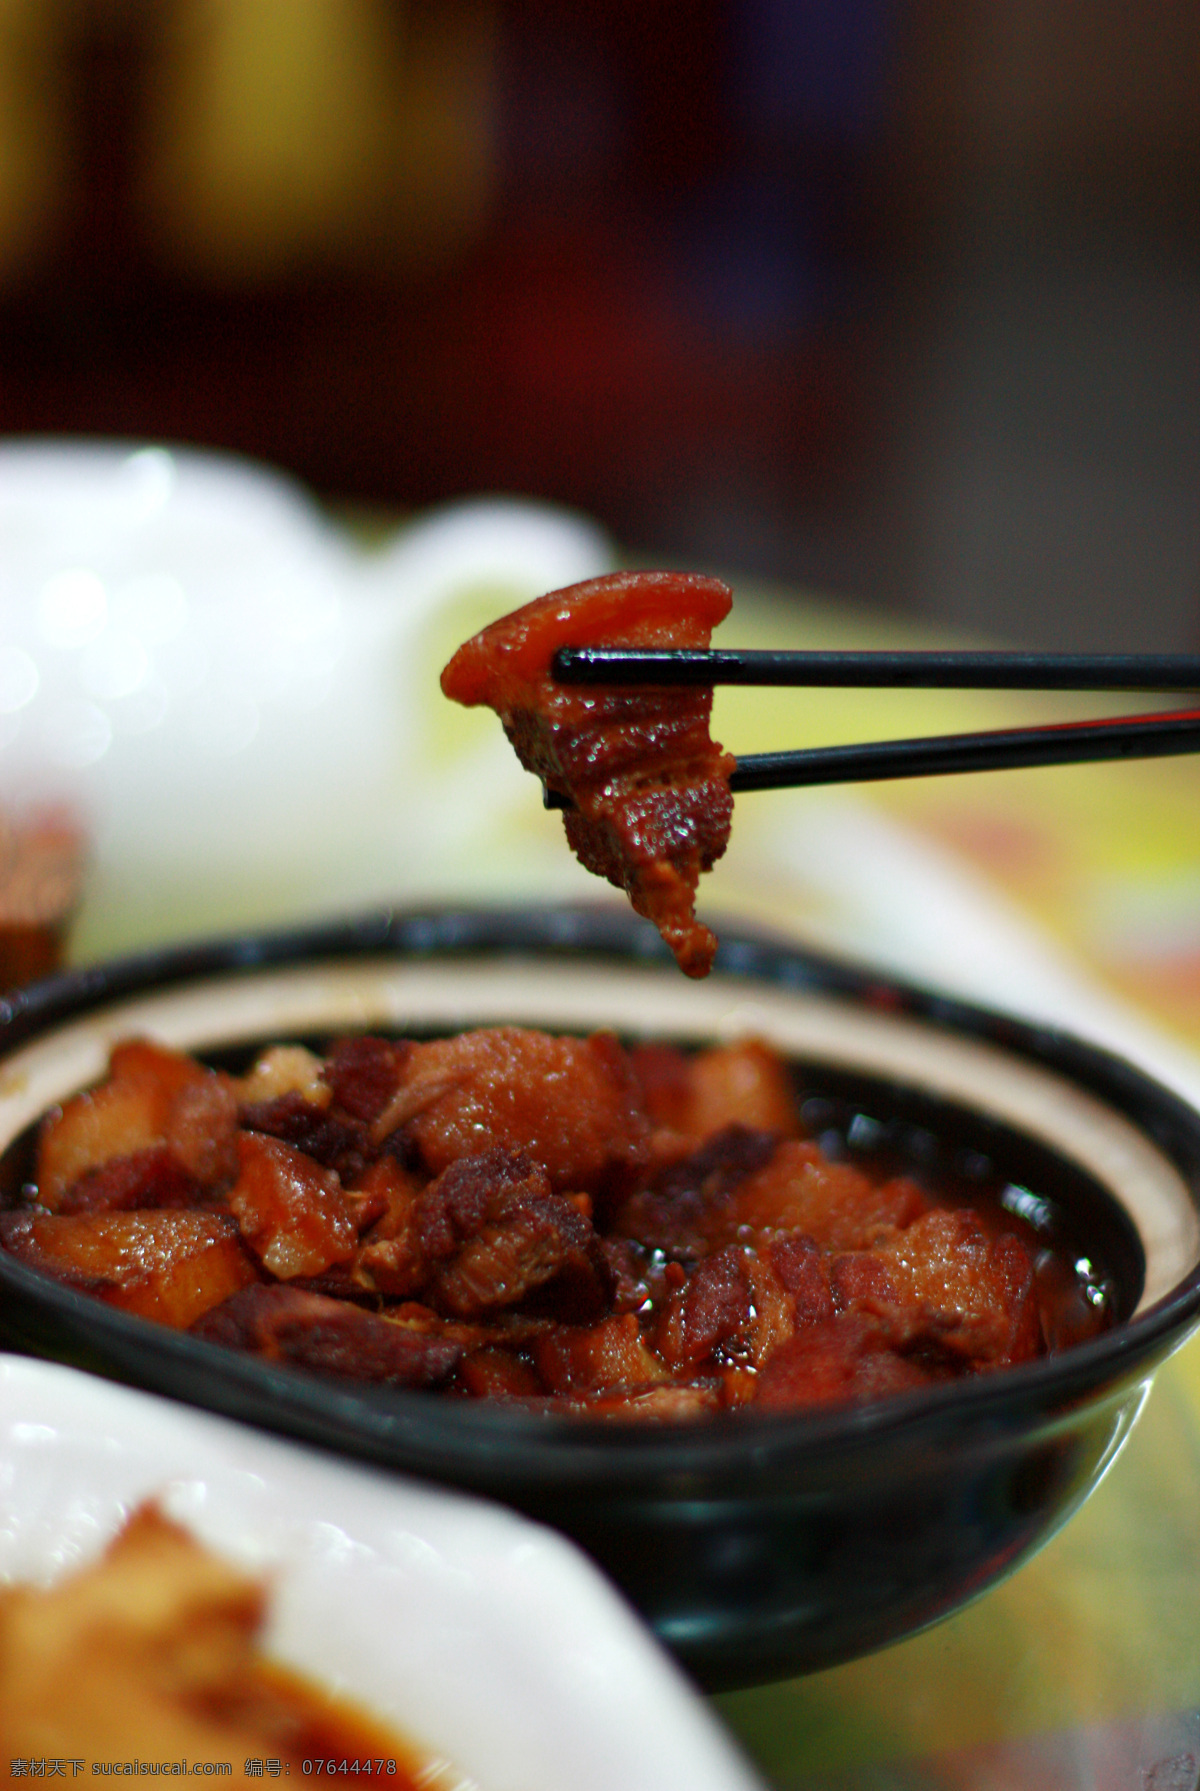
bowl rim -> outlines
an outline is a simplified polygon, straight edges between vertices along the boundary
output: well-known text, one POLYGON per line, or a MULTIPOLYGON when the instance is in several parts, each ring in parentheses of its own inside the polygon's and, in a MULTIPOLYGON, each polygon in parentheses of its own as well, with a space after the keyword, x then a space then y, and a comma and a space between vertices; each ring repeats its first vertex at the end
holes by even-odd
MULTIPOLYGON (((534 1480, 550 1494, 575 1484, 639 1484, 651 1473, 682 1487, 690 1475, 737 1480, 750 1467, 756 1477, 788 1464, 818 1476, 830 1462, 890 1440, 936 1442, 950 1418, 957 1436, 969 1429, 981 1438, 1028 1415, 1064 1409, 1101 1389, 1143 1381, 1200 1323, 1200 1262, 1155 1303, 1087 1343, 996 1373, 836 1410, 720 1413, 677 1426, 614 1422, 433 1398, 428 1393, 341 1383, 269 1364, 116 1310, 0 1254, 0 1288, 65 1327, 73 1349, 52 1352, 122 1379, 235 1416, 250 1398, 257 1423, 428 1476, 497 1490, 534 1480), (146 1380, 136 1364, 150 1342, 154 1375, 146 1380), (209 1397, 190 1394, 199 1374, 209 1397)), ((429 958, 501 953, 670 966, 673 962, 652 926, 608 905, 392 907, 290 927, 173 944, 61 972, 0 997, 0 1073, 9 1051, 124 997, 162 987, 310 962, 385 956, 429 958)), ((723 928, 716 967, 727 975, 919 1019, 1056 1071, 1132 1120, 1177 1167, 1200 1210, 1200 1113, 1176 1093, 1115 1053, 1053 1026, 1017 1018, 737 923, 723 928)))

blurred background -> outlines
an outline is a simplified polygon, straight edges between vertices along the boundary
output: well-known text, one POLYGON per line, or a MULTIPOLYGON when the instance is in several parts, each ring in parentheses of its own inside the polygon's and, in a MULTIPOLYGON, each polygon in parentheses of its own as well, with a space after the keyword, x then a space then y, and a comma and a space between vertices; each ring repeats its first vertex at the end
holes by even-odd
POLYGON ((1200 648, 1200 9, 1190 0, 785 0, 462 0, 0 0, 0 434, 109 435, 235 449, 291 469, 330 502, 399 516, 468 492, 531 493, 591 513, 637 558, 739 570, 904 616, 1016 642, 1071 647, 1200 648))

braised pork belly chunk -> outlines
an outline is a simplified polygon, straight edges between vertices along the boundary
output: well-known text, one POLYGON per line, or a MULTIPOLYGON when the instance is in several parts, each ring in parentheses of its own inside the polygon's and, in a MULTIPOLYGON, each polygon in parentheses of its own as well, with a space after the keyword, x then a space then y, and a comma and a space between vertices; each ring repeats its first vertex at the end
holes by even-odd
POLYGON ((203 1545, 149 1501, 135 1509, 100 1558, 43 1585, 0 1585, 0 1737, 12 1762, 10 1776, 65 1776, 83 1771, 88 1756, 107 1773, 191 1773, 225 1764, 221 1777, 269 1776, 310 1776, 317 1764, 331 1774, 383 1774, 391 1791, 433 1791, 466 1782, 351 1702, 279 1663, 265 1646, 271 1588, 203 1545))
POLYGON ((708 647, 713 626, 728 614, 732 594, 722 582, 692 574, 625 571, 549 594, 491 625, 460 648, 441 674, 444 695, 467 706, 488 705, 497 712, 522 764, 569 803, 563 821, 571 848, 585 868, 626 891, 635 910, 655 923, 685 973, 706 975, 716 948, 715 936, 694 918, 697 881, 725 851, 733 812, 729 778, 736 764, 709 736, 712 689, 560 685, 551 674, 554 655, 563 646, 708 647))
POLYGON ((768 1045, 753 1039, 696 1050, 502 1026, 431 1039, 341 1038, 318 1053, 298 1044, 272 1046, 240 1075, 139 1038, 116 1046, 107 1079, 48 1114, 37 1137, 34 1179, 0 1217, 0 1244, 18 1261, 121 1310, 304 1372, 557 1412, 669 1420, 736 1407, 781 1410, 872 1400, 1022 1363, 1100 1330, 1111 1320, 1104 1299, 1073 1284, 1071 1260, 992 1197, 820 1144, 804 1132, 791 1071, 768 1045))

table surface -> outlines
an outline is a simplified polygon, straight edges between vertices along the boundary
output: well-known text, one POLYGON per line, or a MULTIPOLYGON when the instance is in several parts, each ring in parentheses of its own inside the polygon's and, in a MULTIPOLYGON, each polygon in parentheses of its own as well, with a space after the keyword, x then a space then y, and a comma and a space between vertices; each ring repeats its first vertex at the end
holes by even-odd
MULTIPOLYGON (((1200 759, 936 778, 856 789, 766 793, 740 798, 731 848, 702 891, 700 913, 761 920, 814 942, 1093 1032, 1200 1092, 1200 759)), ((802 1791, 1195 1791, 1200 1779, 1200 1338, 1165 1364, 1133 1437, 1087 1506, 1035 1558, 965 1611, 917 1638, 836 1670, 715 1699, 717 1708, 771 1785, 802 1791)), ((424 900, 435 885, 451 897, 594 896, 598 887, 571 863, 559 830, 509 756, 493 717, 453 711, 436 694, 436 671, 456 642, 497 612, 478 594, 427 627, 416 667, 423 771, 440 775, 442 800, 458 804, 460 831, 424 860, 418 851, 393 867, 392 894, 424 900)), ((1122 706, 1107 699, 998 693, 723 691, 718 693, 713 733, 736 752, 1067 718, 1122 706)), ((721 638, 745 646, 919 645, 894 624, 762 589, 742 592, 721 638)), ((127 944, 120 905, 101 880, 84 914, 74 953, 84 959, 127 944)), ((289 917, 272 903, 216 920, 219 924, 289 917)), ((177 931, 195 930, 199 914, 180 909, 177 931)))

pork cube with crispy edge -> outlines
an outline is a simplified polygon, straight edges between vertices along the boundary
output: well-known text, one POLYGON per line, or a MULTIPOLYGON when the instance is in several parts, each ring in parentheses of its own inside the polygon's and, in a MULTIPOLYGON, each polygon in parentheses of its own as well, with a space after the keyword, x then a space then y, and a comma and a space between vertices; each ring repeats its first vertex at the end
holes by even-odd
POLYGON ((554 1192, 592 1192, 627 1179, 648 1158, 649 1130, 626 1054, 615 1038, 601 1033, 586 1039, 559 1037, 514 1026, 473 1031, 413 1046, 394 1104, 375 1124, 402 1127, 429 1171, 439 1173, 457 1159, 497 1147, 526 1154, 545 1169, 554 1192))
POLYGON ((18 1260, 97 1297, 115 1307, 181 1330, 259 1276, 239 1237, 236 1222, 227 1214, 204 1210, 84 1213, 69 1215, 17 1210, 0 1215, 0 1243, 18 1260))
POLYGON ((357 1247, 358 1232, 336 1173, 323 1167, 292 1146, 270 1136, 243 1132, 238 1135, 239 1174, 227 1200, 248 1246, 270 1273, 281 1279, 318 1275, 334 1263, 349 1260, 357 1247))
POLYGON ((130 1039, 113 1047, 107 1080, 75 1096, 46 1117, 39 1134, 36 1176, 40 1202, 56 1211, 78 1179, 114 1160, 154 1148, 168 1150, 180 1167, 201 1188, 217 1186, 237 1171, 233 1142, 238 1106, 226 1079, 190 1057, 148 1040, 130 1039))

